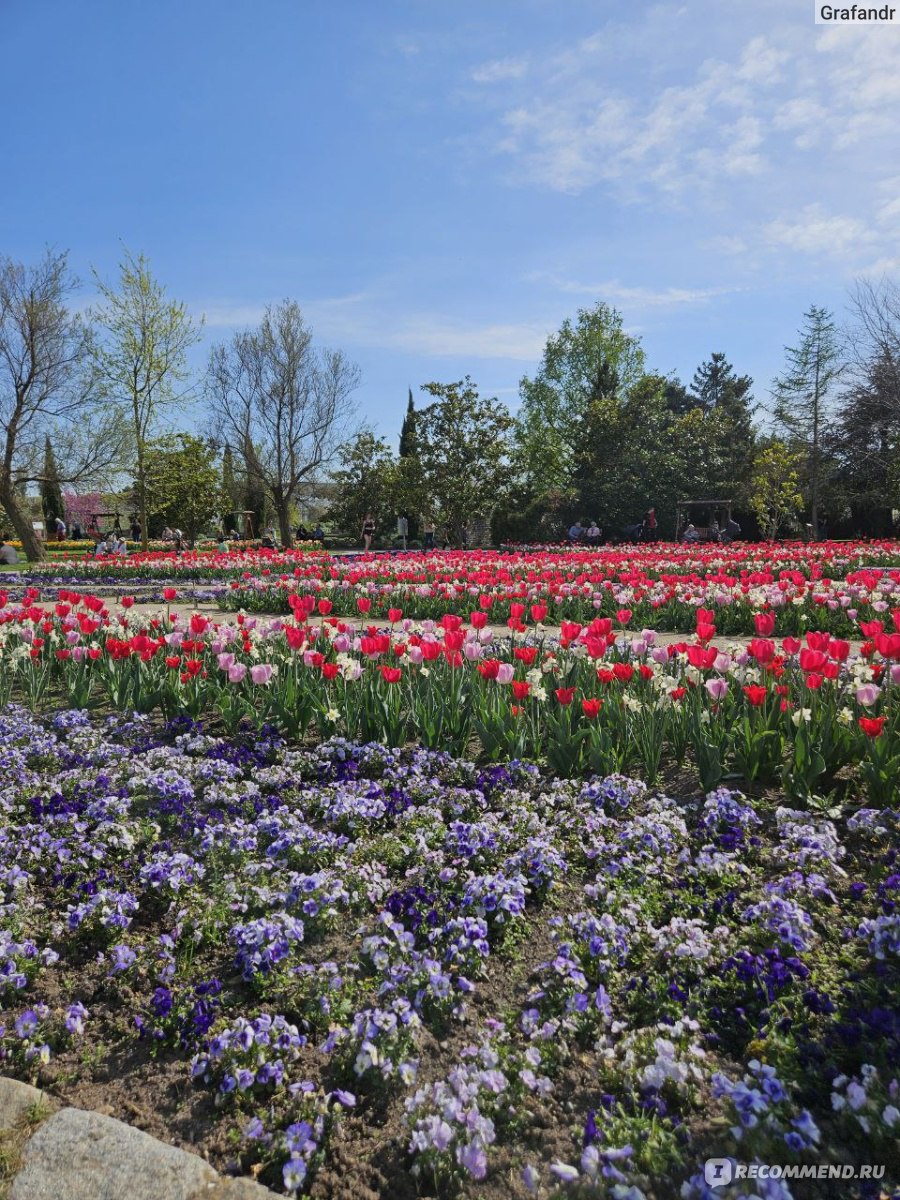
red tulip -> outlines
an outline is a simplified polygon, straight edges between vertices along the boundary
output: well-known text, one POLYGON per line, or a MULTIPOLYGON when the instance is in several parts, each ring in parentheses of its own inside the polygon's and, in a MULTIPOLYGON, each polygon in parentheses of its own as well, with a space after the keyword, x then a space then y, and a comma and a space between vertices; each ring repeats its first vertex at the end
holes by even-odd
POLYGON ((331 600, 322 598, 318 601, 317 608, 320 615, 325 616, 332 612, 333 604, 331 600))
POLYGON ((775 623, 775 613, 769 610, 765 610, 754 615, 754 621, 756 632, 762 637, 769 637, 774 633, 775 623))
POLYGON ((511 684, 513 694, 516 700, 523 700, 529 695, 531 686, 527 681, 513 680, 511 684))
POLYGON ((620 625, 625 626, 629 623, 633 615, 632 610, 626 609, 619 609, 616 614, 616 619, 620 625))
POLYGON ((478 629, 482 629, 487 625, 488 617, 486 612, 482 611, 473 611, 470 615, 470 623, 473 628, 478 629))
POLYGON ((599 713, 603 703, 602 699, 596 698, 587 698, 582 700, 582 708, 584 715, 590 719, 595 719, 599 713))
POLYGON ((168 602, 174 601, 177 597, 177 589, 172 587, 168 587, 163 590, 164 600, 168 602))
POLYGON ((401 620, 403 614, 401 609, 397 608, 389 608, 388 613, 388 618, 391 623, 395 623, 401 620))
POLYGON ((877 717, 860 717, 858 721, 860 727, 869 738, 875 739, 882 735, 884 726, 886 722, 886 716, 881 716, 877 717))
POLYGON ((567 706, 571 704, 573 700, 575 692, 575 687, 562 687, 555 690, 555 695, 560 705, 567 706))
POLYGON ((761 706, 765 702, 767 694, 767 690, 764 686, 756 685, 749 685, 744 687, 744 692, 748 700, 752 706, 757 707, 761 706))

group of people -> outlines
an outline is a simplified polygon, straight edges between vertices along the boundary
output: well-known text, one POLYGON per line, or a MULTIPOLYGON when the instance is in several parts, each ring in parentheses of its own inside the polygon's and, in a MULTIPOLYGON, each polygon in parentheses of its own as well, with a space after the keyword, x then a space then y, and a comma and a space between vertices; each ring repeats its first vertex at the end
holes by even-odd
POLYGON ((568 531, 568 538, 571 543, 576 544, 585 543, 589 545, 597 545, 602 541, 603 531, 596 521, 592 520, 589 525, 585 525, 577 519, 568 531))
POLYGON ((690 520, 686 525, 680 539, 687 544, 693 544, 703 541, 716 543, 733 541, 741 535, 741 526, 729 516, 722 528, 715 515, 707 526, 704 535, 690 520))

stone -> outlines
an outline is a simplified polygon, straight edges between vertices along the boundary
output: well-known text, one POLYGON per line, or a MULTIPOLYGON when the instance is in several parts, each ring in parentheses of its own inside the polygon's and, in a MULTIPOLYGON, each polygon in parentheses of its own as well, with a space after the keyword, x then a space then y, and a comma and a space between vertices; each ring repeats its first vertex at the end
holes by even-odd
POLYGON ((30 1139, 22 1150, 22 1165, 9 1194, 10 1200, 136 1200, 205 1200, 216 1195, 217 1187, 225 1182, 206 1162, 194 1155, 161 1142, 110 1117, 67 1107, 49 1118, 30 1139))
POLYGON ((11 1131, 23 1116, 36 1105, 45 1101, 44 1093, 29 1084, 0 1076, 0 1131, 11 1131))

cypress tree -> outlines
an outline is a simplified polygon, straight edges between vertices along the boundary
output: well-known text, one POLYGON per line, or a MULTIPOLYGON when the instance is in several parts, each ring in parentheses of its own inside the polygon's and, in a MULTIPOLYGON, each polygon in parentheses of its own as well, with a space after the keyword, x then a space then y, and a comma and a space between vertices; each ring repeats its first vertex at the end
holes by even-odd
POLYGON ((417 416, 411 387, 409 388, 407 409, 401 429, 399 445, 399 457, 404 458, 414 457, 417 451, 416 440, 416 426, 417 416))
POLYGON ((45 454, 40 489, 42 510, 47 529, 49 533, 56 518, 64 519, 64 505, 57 465, 49 436, 45 439, 45 454))

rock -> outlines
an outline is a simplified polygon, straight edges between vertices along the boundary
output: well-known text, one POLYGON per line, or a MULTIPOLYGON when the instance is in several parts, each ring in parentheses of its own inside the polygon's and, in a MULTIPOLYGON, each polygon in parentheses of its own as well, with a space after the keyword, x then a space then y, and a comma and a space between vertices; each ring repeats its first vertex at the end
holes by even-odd
POLYGON ((43 1092, 28 1084, 12 1079, 0 1077, 0 1130, 7 1131, 13 1129, 21 1117, 36 1105, 45 1099, 43 1092))
POLYGON ((25 1145, 22 1154, 23 1165, 12 1185, 10 1200, 135 1200, 198 1200, 215 1195, 217 1184, 224 1182, 210 1166, 196 1156, 163 1143, 110 1117, 67 1107, 48 1119, 25 1145))
POLYGON ((276 1200, 275 1193, 246 1177, 236 1178, 229 1178, 221 1177, 216 1187, 204 1200, 276 1200))

